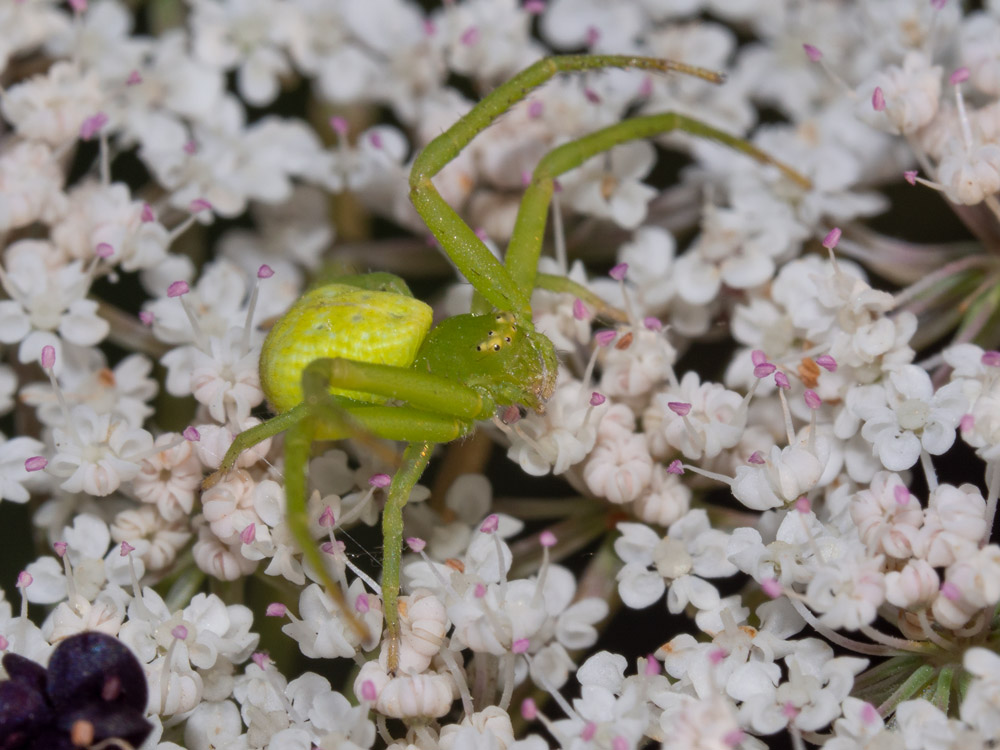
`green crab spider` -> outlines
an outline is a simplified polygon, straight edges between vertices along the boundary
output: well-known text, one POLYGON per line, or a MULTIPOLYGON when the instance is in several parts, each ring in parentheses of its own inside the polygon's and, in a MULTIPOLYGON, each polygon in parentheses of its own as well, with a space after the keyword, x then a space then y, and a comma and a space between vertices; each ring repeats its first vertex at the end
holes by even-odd
POLYGON ((306 475, 312 442, 367 434, 408 443, 392 480, 383 514, 384 559, 381 585, 390 671, 398 664, 398 598, 403 537, 403 507, 427 465, 433 446, 461 438, 506 407, 521 406, 541 412, 556 383, 558 360, 552 343, 531 324, 530 292, 536 285, 566 289, 558 280, 536 274, 555 178, 619 144, 677 130, 718 141, 778 170, 803 187, 810 185, 805 178, 747 142, 683 115, 670 113, 630 118, 555 148, 540 160, 525 191, 503 264, 495 258, 476 234, 438 193, 431 179, 479 133, 531 91, 558 73, 613 67, 684 73, 720 83, 720 74, 667 60, 611 55, 568 55, 541 59, 486 96, 479 104, 424 148, 414 162, 409 178, 411 201, 441 246, 479 295, 478 312, 451 317, 431 329, 432 309, 412 296, 402 280, 385 272, 343 277, 306 293, 271 330, 261 351, 260 374, 263 389, 277 416, 238 435, 215 473, 205 481, 208 487, 232 468, 242 451, 285 430, 285 471, 288 523, 304 555, 321 577, 324 586, 361 637, 367 635, 326 568, 308 524, 306 475))

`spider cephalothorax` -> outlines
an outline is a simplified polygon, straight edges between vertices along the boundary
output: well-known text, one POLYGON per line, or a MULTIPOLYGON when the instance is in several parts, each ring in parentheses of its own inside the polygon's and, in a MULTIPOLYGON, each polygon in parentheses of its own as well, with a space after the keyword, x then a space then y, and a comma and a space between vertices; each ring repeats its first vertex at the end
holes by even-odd
POLYGON ((544 402, 554 391, 558 362, 551 341, 535 330, 530 321, 520 322, 513 312, 498 312, 479 315, 459 315, 445 320, 430 332, 415 360, 414 366, 434 373, 450 373, 462 382, 489 395, 495 406, 521 405, 539 412, 544 411, 544 402))

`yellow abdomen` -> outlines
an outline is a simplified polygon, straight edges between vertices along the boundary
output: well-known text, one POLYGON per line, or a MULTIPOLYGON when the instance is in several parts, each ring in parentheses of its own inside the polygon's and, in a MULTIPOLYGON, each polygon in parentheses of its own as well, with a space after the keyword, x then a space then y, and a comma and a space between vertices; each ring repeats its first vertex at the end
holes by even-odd
MULTIPOLYGON (((303 401, 301 379, 303 370, 313 360, 332 357, 404 367, 411 365, 432 323, 432 308, 415 298, 393 292, 374 291, 341 284, 329 284, 308 292, 275 324, 264 342, 260 363, 260 377, 265 396, 279 414, 299 404, 303 401)), ((370 394, 331 388, 331 393, 363 401, 378 402, 384 400, 370 394)))

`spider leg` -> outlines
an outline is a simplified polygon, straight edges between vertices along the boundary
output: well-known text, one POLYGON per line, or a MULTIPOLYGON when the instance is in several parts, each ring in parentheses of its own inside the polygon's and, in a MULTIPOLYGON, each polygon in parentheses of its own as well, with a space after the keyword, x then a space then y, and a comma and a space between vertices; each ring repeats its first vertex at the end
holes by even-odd
POLYGON ((286 516, 289 528, 304 556, 319 576, 326 591, 342 614, 350 627, 362 642, 369 638, 368 628, 357 618, 342 589, 333 579, 326 567, 322 554, 311 534, 307 508, 307 473, 312 444, 316 433, 318 417, 306 416, 293 424, 287 431, 285 438, 285 472, 286 516))
POLYGON ((286 475, 296 477, 295 483, 287 483, 289 521, 296 517, 292 530, 307 559, 322 573, 324 585, 336 588, 335 601, 349 617, 353 617, 341 592, 323 568, 321 556, 310 533, 306 508, 305 478, 309 447, 314 438, 350 437, 356 429, 383 437, 409 441, 401 465, 394 474, 383 513, 383 551, 382 600, 388 638, 388 668, 394 671, 398 663, 399 637, 398 600, 403 539, 403 509, 413 488, 424 472, 434 444, 451 441, 469 433, 476 420, 493 415, 497 406, 482 393, 452 380, 419 370, 334 358, 313 360, 303 371, 304 408, 311 410, 314 415, 297 422, 286 441, 286 475), (407 402, 402 407, 347 402, 326 392, 329 387, 372 394, 407 402))
POLYGON ((552 274, 536 273, 534 287, 552 292, 569 294, 579 299, 590 307, 597 316, 615 323, 628 323, 628 316, 626 312, 610 305, 598 295, 586 287, 564 276, 552 274))
POLYGON ((383 557, 382 594, 388 641, 387 668, 393 673, 398 665, 399 648, 398 598, 400 582, 400 569, 403 540, 403 520, 402 511, 414 486, 423 474, 433 449, 433 444, 428 442, 413 442, 408 445, 404 453, 402 465, 393 477, 382 518, 384 551, 383 557))
POLYGON ((439 194, 431 179, 485 128, 533 90, 560 72, 581 71, 605 68, 635 68, 659 72, 676 71, 719 83, 723 76, 711 71, 663 59, 612 55, 567 55, 544 58, 495 89, 446 131, 429 143, 417 157, 410 173, 410 198, 426 224, 458 268, 480 294, 495 308, 516 313, 525 320, 531 320, 529 299, 531 286, 518 285, 504 266, 439 194))
POLYGON ((246 450, 271 437, 288 430, 306 416, 308 411, 300 405, 239 433, 233 441, 219 465, 218 469, 203 480, 202 489, 208 489, 213 486, 232 470, 241 454, 246 450))
POLYGON ((312 399, 319 401, 326 397, 327 388, 333 387, 345 390, 362 392, 405 402, 416 409, 468 420, 490 419, 494 415, 497 405, 483 393, 451 379, 417 369, 355 361, 337 357, 313 360, 303 371, 303 390, 306 395, 305 403, 312 399))
POLYGON ((804 189, 809 189, 811 182, 792 168, 774 158, 748 141, 681 114, 668 112, 654 115, 630 118, 559 146, 546 154, 539 162, 523 195, 506 255, 506 266, 518 288, 532 289, 536 282, 536 271, 543 240, 549 206, 554 189, 555 178, 581 165, 590 158, 628 141, 645 139, 676 130, 683 131, 699 137, 717 141, 764 164, 775 166, 789 179, 804 189))
POLYGON ((378 395, 407 402, 416 409, 432 413, 423 415, 424 428, 417 427, 416 435, 434 442, 448 442, 464 432, 447 437, 442 436, 452 432, 455 419, 465 421, 491 418, 497 406, 480 392, 443 377, 411 369, 349 360, 341 358, 323 358, 312 361, 302 373, 303 391, 306 395, 303 403, 237 435, 216 471, 203 481, 203 489, 210 488, 232 469, 241 453, 266 439, 289 429, 303 419, 321 409, 325 416, 317 437, 324 439, 364 436, 365 431, 391 439, 413 440, 412 433, 405 437, 397 437, 396 433, 413 429, 412 423, 395 419, 403 415, 397 407, 391 407, 387 410, 338 408, 326 392, 329 386, 378 395), (436 414, 447 415, 442 425, 434 424, 436 414))

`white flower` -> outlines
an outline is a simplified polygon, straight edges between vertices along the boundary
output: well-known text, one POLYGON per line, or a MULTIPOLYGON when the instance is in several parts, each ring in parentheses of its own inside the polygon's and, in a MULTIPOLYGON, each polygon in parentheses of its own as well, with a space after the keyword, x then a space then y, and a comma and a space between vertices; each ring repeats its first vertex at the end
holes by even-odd
POLYGON ((140 599, 133 599, 129 606, 129 620, 122 628, 120 637, 147 665, 158 656, 171 652, 171 667, 193 667, 203 670, 210 670, 221 662, 231 664, 244 662, 258 645, 259 635, 249 632, 253 617, 251 611, 243 605, 226 605, 217 595, 195 594, 185 609, 171 613, 161 598, 149 588, 145 588, 140 599))
POLYGON ((668 379, 679 354, 662 333, 642 327, 629 331, 633 336, 632 342, 625 350, 612 347, 604 351, 599 389, 602 394, 613 397, 643 397, 656 386, 668 379))
POLYGON ((195 125, 192 139, 178 123, 158 122, 162 130, 142 143, 140 155, 162 185, 170 191, 170 204, 185 211, 195 199, 207 200, 218 215, 233 217, 243 212, 249 200, 277 203, 287 200, 292 193, 292 177, 314 172, 321 161, 319 140, 303 123, 266 117, 247 126, 242 108, 234 99, 223 99, 214 110, 215 117, 211 125, 195 125), (191 143, 195 146, 186 151, 184 146, 191 143))
POLYGON ((641 32, 644 20, 640 8, 627 3, 608 4, 597 0, 555 0, 548 4, 542 19, 541 29, 545 39, 557 48, 579 48, 590 42, 589 29, 599 31, 593 45, 595 51, 626 53, 633 50, 635 40, 641 32))
MULTIPOLYGON (((203 465, 210 468, 217 468, 236 437, 235 433, 229 428, 215 424, 209 423, 196 425, 201 439, 194 444, 194 449, 203 465)), ((272 438, 268 438, 242 453, 235 463, 237 468, 249 468, 266 458, 270 451, 272 443, 272 438)), ((242 425, 243 429, 249 429, 261 423, 259 419, 252 417, 242 425)))
POLYGON ((747 507, 756 510, 767 510, 788 504, 810 491, 820 483, 830 457, 830 445, 828 440, 819 437, 813 446, 801 443, 783 448, 773 446, 761 465, 751 464, 737 467, 732 486, 733 496, 747 507))
POLYGON ((984 738, 980 737, 977 732, 971 731, 958 719, 950 719, 941 709, 923 698, 904 702, 897 707, 895 719, 898 727, 897 731, 907 749, 913 748, 917 750, 941 750, 952 747, 974 748, 978 750, 985 750, 988 746, 984 738))
POLYGON ((634 747, 640 742, 650 719, 650 706, 645 697, 647 686, 643 677, 625 679, 624 672, 627 662, 622 656, 603 651, 589 658, 578 670, 577 677, 581 686, 581 696, 572 701, 576 716, 555 723, 555 729, 561 736, 578 737, 585 731, 592 729, 592 738, 595 745, 612 746, 613 738, 620 737, 619 746, 634 747))
MULTIPOLYGON (((320 183, 330 191, 339 193, 349 189, 363 198, 370 198, 374 206, 384 201, 388 184, 399 179, 409 147, 406 136, 397 128, 387 125, 377 125, 359 134, 354 145, 349 145, 342 139, 335 152, 324 154, 324 158, 316 164, 311 172, 320 183)), ((387 210, 381 205, 378 210, 390 215, 396 215, 395 210, 387 210)))
POLYGON ((859 536, 871 552, 880 552, 897 559, 906 559, 912 555, 919 530, 923 523, 923 510, 919 503, 910 493, 898 475, 880 471, 874 477, 869 488, 857 492, 851 500, 850 511, 851 517, 857 528, 859 536))
POLYGON ((972 12, 964 19, 960 31, 958 48, 963 65, 969 69, 971 83, 982 92, 996 96, 1000 91, 1000 55, 994 42, 1000 32, 1000 19, 985 12, 972 12))
MULTIPOLYGON (((36 662, 47 663, 52 646, 47 638, 43 635, 41 631, 30 619, 12 616, 10 603, 6 600, 4 591, 0 588, 0 633, 4 634, 7 644, 6 652, 19 654, 36 662)), ((0 664, 0 675, 7 676, 6 670, 0 664)))
POLYGON ((658 226, 642 226, 636 230, 631 240, 620 247, 617 254, 617 262, 627 263, 629 268, 628 279, 631 283, 629 292, 638 308, 637 314, 641 316, 662 314, 678 292, 678 285, 675 277, 676 253, 676 240, 668 230, 658 226))
POLYGON ((375 725, 368 717, 368 708, 364 705, 354 705, 343 695, 332 690, 327 680, 309 671, 285 686, 272 665, 268 664, 265 671, 252 681, 261 685, 270 678, 273 687, 282 688, 289 701, 281 712, 271 713, 264 722, 261 715, 268 708, 249 690, 244 700, 244 711, 251 716, 249 736, 254 747, 262 746, 263 735, 273 732, 268 747, 272 750, 307 750, 311 747, 343 748, 343 750, 360 750, 371 747, 376 737, 375 725))
POLYGON ((133 479, 133 493, 142 502, 155 504, 158 512, 165 520, 172 521, 187 518, 193 507, 196 493, 199 489, 203 478, 202 466, 190 442, 175 433, 166 433, 157 438, 153 446, 161 450, 143 460, 139 474, 133 479))
POLYGON ((720 598, 716 588, 702 578, 707 577, 722 577, 734 574, 738 570, 725 556, 727 540, 725 533, 710 528, 704 511, 694 510, 671 526, 667 536, 663 538, 642 524, 620 523, 617 528, 624 534, 615 543, 615 551, 627 565, 618 573, 619 593, 629 607, 640 608, 650 605, 662 595, 665 587, 665 580, 670 582, 667 604, 668 610, 673 613, 681 612, 689 603, 699 610, 710 610, 718 605, 720 598))
POLYGON ((666 458, 674 451, 678 451, 687 459, 694 461, 704 458, 716 458, 722 451, 736 447, 746 427, 746 410, 741 408, 743 399, 738 393, 726 389, 720 384, 709 382, 701 383, 699 374, 693 370, 685 373, 678 387, 666 389, 656 394, 643 415, 644 428, 649 438, 651 452, 658 458, 666 458), (685 404, 691 407, 685 417, 670 408, 671 404, 685 404))
POLYGON ((120 121, 130 140, 153 147, 160 136, 179 133, 180 118, 205 123, 212 121, 216 109, 222 102, 225 86, 224 71, 196 60, 190 52, 190 40, 185 29, 169 29, 160 34, 147 53, 139 70, 142 80, 142 85, 130 86, 110 106, 115 123, 120 121))
MULTIPOLYGON (((68 344, 62 347, 63 360, 58 379, 64 401, 70 406, 87 405, 97 413, 123 419, 133 428, 139 428, 154 411, 148 402, 156 395, 158 384, 150 375, 153 368, 152 362, 141 354, 132 354, 121 360, 113 369, 109 368, 104 353, 97 349, 68 344)), ((22 402, 35 407, 39 420, 51 427, 64 427, 66 414, 52 386, 47 382, 28 383, 19 391, 22 402)))
POLYGON ((870 287, 856 267, 842 262, 822 264, 816 274, 816 265, 803 262, 789 281, 802 272, 812 279, 808 286, 796 292, 789 286, 782 288, 787 299, 786 307, 798 324, 807 328, 807 336, 812 340, 816 337, 830 342, 829 354, 834 357, 838 365, 856 368, 855 378, 859 382, 873 382, 886 370, 896 369, 909 363, 914 353, 907 345, 917 326, 916 317, 905 310, 890 318, 886 315, 895 305, 891 294, 870 287), (812 299, 801 300, 811 294, 812 299))
MULTIPOLYGON (((71 590, 76 595, 68 602, 75 609, 80 601, 89 602, 96 598, 113 572, 105 557, 111 538, 107 524, 99 518, 89 513, 81 513, 72 519, 72 524, 63 528, 60 535, 67 545, 65 553, 72 564, 72 588, 67 581, 63 564, 54 557, 44 557, 27 566, 35 580, 27 590, 28 600, 49 604, 62 601, 71 590)), ((145 573, 141 561, 136 567, 136 573, 139 578, 145 573)), ((111 555, 118 555, 118 550, 112 550, 111 555)))
POLYGON ((117 635, 124 619, 129 595, 115 584, 110 584, 99 593, 93 602, 89 602, 78 595, 72 603, 65 601, 60 603, 45 624, 46 635, 54 643, 72 635, 87 631, 99 631, 113 636, 117 635))
POLYGON ((245 329, 233 327, 223 338, 209 338, 209 352, 196 351, 192 353, 193 367, 190 373, 190 390, 195 399, 206 406, 211 417, 221 423, 243 425, 249 417, 252 408, 263 402, 264 396, 259 377, 260 347, 263 337, 257 334, 250 339, 255 342, 247 347, 245 329))
MULTIPOLYGON (((564 293, 555 293, 536 287, 532 294, 531 304, 535 328, 551 340, 557 351, 572 351, 588 342, 591 335, 591 322, 589 316, 579 320, 576 298, 572 295, 564 293)), ((558 268, 556 263, 552 258, 542 257, 539 261, 539 273, 562 274, 569 279, 585 286, 588 284, 587 273, 581 261, 574 261, 568 273, 558 268)))
POLYGON ((823 624, 833 629, 856 630, 863 626, 872 624, 878 615, 878 608, 885 601, 886 593, 885 577, 882 572, 884 560, 882 556, 868 557, 856 554, 860 551, 856 548, 853 554, 843 555, 837 560, 829 560, 816 571, 806 590, 809 602, 815 610, 822 613, 820 620, 823 624))
POLYGON ((950 39, 961 16, 962 10, 958 5, 946 4, 941 6, 929 3, 913 3, 908 0, 886 0, 867 9, 864 14, 865 32, 863 39, 880 39, 879 53, 886 59, 901 58, 911 50, 925 50, 933 47, 933 39, 950 39))
POLYGON ((280 487, 272 479, 258 483, 246 471, 238 470, 229 473, 219 482, 203 493, 202 500, 203 513, 213 533, 225 544, 235 544, 239 541, 240 535, 250 524, 261 525, 263 521, 255 509, 255 495, 259 492, 269 493, 280 492, 280 487))
POLYGON ((975 205, 1000 191, 1000 145, 993 143, 970 146, 957 140, 950 143, 940 160, 937 170, 938 181, 944 186, 944 192, 950 200, 958 204, 975 205))
POLYGON ((547 402, 544 415, 529 411, 526 417, 518 421, 509 435, 511 443, 507 456, 515 461, 529 474, 542 477, 551 470, 555 474, 561 474, 571 466, 585 459, 594 447, 597 437, 597 426, 603 413, 609 408, 607 403, 594 407, 588 406, 592 393, 579 382, 568 377, 562 368, 556 390, 547 402))
POLYGON ((49 245, 41 241, 25 240, 9 245, 4 254, 4 272, 0 279, 11 300, 0 301, 0 340, 4 343, 19 343, 18 356, 22 363, 37 361, 44 347, 51 344, 56 350, 55 370, 58 374, 62 369, 61 355, 63 341, 81 346, 92 346, 102 341, 110 329, 109 323, 97 315, 97 302, 85 298, 93 279, 78 260, 64 265, 54 259, 49 245))
POLYGON ((653 470, 647 491, 633 502, 632 509, 638 518, 647 523, 668 527, 686 513, 690 506, 692 491, 678 475, 669 473, 661 462, 653 464, 653 470))
POLYGON ((696 699, 685 695, 681 697, 679 710, 665 710, 660 722, 660 726, 664 734, 662 750, 683 750, 739 747, 735 743, 744 735, 740 726, 736 709, 732 701, 721 695, 707 695, 696 699))
POLYGON ((472 540, 475 529, 490 512, 492 501, 492 488, 488 479, 480 474, 462 474, 451 484, 445 496, 445 513, 437 513, 428 503, 408 504, 405 510, 408 533, 412 530, 416 536, 427 540, 427 552, 433 559, 442 560, 461 557, 472 540))
POLYGON ((942 567, 972 556, 988 533, 986 518, 986 502, 974 484, 964 484, 958 487, 948 484, 942 484, 931 493, 918 547, 922 556, 933 566, 942 567))
POLYGON ((111 537, 116 543, 127 542, 134 548, 133 554, 150 571, 157 572, 169 569, 175 561, 179 552, 187 543, 192 535, 187 517, 171 523, 161 516, 153 506, 143 506, 120 512, 115 518, 111 528, 111 537))
POLYGON ((890 571, 885 576, 885 598, 890 604, 905 609, 915 609, 927 606, 933 602, 939 591, 941 582, 935 569, 925 560, 912 559, 899 571, 890 571))
POLYGON ((237 67, 237 84, 240 94, 251 104, 262 106, 272 102, 279 90, 279 77, 290 72, 290 67, 281 49, 283 27, 281 6, 269 0, 238 0, 234 1, 192 0, 193 13, 189 23, 194 32, 194 49, 199 58, 213 66, 228 68, 237 67))
POLYGON ((444 57, 447 36, 439 30, 434 20, 425 18, 420 7, 401 0, 374 0, 361 4, 349 3, 338 8, 344 20, 330 19, 322 1, 317 9, 314 0, 298 0, 297 4, 302 6, 305 25, 312 27, 316 17, 334 22, 335 28, 309 28, 307 32, 318 45, 327 48, 318 71, 319 84, 326 96, 336 101, 370 97, 375 100, 389 104, 403 121, 410 125, 418 124, 428 99, 442 91, 441 82, 448 73, 444 57), (353 34, 354 39, 346 40, 336 38, 348 30, 353 34))
POLYGON ((893 65, 869 78, 857 88, 857 113, 868 123, 888 132, 909 135, 914 133, 933 119, 937 111, 941 93, 942 70, 940 66, 932 66, 929 57, 921 52, 911 51, 906 54, 902 67, 893 65), (873 108, 873 94, 877 86, 880 90, 884 99, 880 109, 873 108))
POLYGON ((643 433, 627 433, 620 435, 615 435, 596 444, 583 471, 583 476, 588 488, 596 495, 608 499, 611 503, 622 504, 635 500, 645 492, 651 480, 653 460, 649 453, 645 437, 643 433))
POLYGON ((17 503, 26 503, 30 497, 30 490, 44 482, 44 472, 28 472, 25 466, 26 460, 44 453, 44 445, 36 439, 24 436, 7 439, 0 432, 0 500, 6 500, 17 503))
POLYGON ((258 565, 257 561, 248 559, 240 550, 238 545, 225 545, 215 536, 207 526, 199 528, 199 536, 192 548, 192 554, 199 569, 208 574, 218 579, 228 581, 234 581, 253 573, 258 565))
POLYGON ((971 726, 980 731, 985 739, 995 741, 1000 740, 1000 656, 988 649, 974 646, 966 651, 963 658, 963 667, 976 678, 971 681, 960 709, 961 718, 971 726))
POLYGON ((623 522, 617 525, 622 536, 615 541, 615 551, 626 564, 618 574, 619 593, 626 606, 637 609, 651 605, 661 597, 666 587, 663 576, 656 570, 650 570, 653 560, 652 552, 660 541, 660 536, 646 525, 623 522))
POLYGON ((49 463, 48 471, 63 480, 59 487, 68 492, 84 492, 91 495, 104 496, 111 494, 124 482, 132 480, 140 471, 142 461, 154 446, 152 436, 144 429, 131 428, 124 420, 113 420, 110 415, 99 415, 87 406, 78 406, 72 410, 72 421, 63 428, 55 428, 53 432, 56 454, 49 463))
POLYGON ((792 209, 766 192, 746 185, 745 190, 733 189, 729 208, 709 206, 702 220, 700 235, 691 248, 676 261, 675 268, 677 294, 690 304, 706 304, 717 297, 724 285, 738 289, 748 289, 763 284, 772 278, 776 269, 776 261, 789 255, 806 236, 806 231, 797 220, 792 209))
POLYGON ((372 660, 363 665, 355 680, 354 691, 357 696, 364 695, 363 684, 371 680, 377 695, 374 708, 378 713, 395 718, 440 717, 449 711, 457 695, 457 687, 451 674, 447 672, 427 672, 413 675, 403 674, 391 677, 379 660, 372 660))
POLYGON ((80 128, 85 119, 101 111, 104 100, 99 90, 98 76, 93 72, 83 72, 73 63, 61 61, 52 65, 45 74, 35 76, 10 88, 0 102, 0 109, 6 118, 24 138, 43 141, 52 146, 59 146, 78 138, 80 128))
POLYGON ((85 12, 79 14, 67 32, 48 40, 47 51, 55 56, 71 58, 83 64, 86 69, 97 70, 106 89, 114 89, 127 79, 130 73, 141 65, 143 57, 153 45, 151 39, 134 33, 134 19, 130 8, 118 0, 103 0, 88 5, 85 12))
POLYGON ((243 729, 238 707, 231 700, 220 702, 204 702, 197 706, 185 723, 184 735, 186 747, 190 750, 212 750, 217 747, 224 747, 229 742, 235 741, 243 729))
POLYGON ((833 657, 831 647, 815 638, 800 642, 798 650, 785 659, 788 670, 788 679, 775 688, 767 689, 749 697, 740 708, 740 716, 754 732, 771 734, 790 724, 802 730, 813 731, 823 728, 841 714, 840 704, 849 694, 853 684, 853 679, 867 664, 867 660, 853 657, 833 657))
POLYGON ((382 627, 382 610, 380 600, 373 595, 365 595, 363 583, 357 578, 345 593, 345 598, 354 609, 354 613, 366 627, 369 634, 368 640, 362 643, 340 610, 319 584, 312 583, 304 588, 299 598, 299 619, 282 626, 282 631, 297 642, 303 655, 310 658, 352 657, 362 650, 370 650, 377 645, 382 627), (357 610, 357 600, 364 594, 371 608, 364 612, 357 610))
POLYGON ((93 260, 98 244, 108 244, 114 252, 108 260, 121 266, 124 271, 133 271, 154 266, 165 260, 170 235, 161 223, 154 221, 143 220, 145 203, 131 199, 128 187, 121 182, 106 186, 96 182, 86 182, 70 191, 68 208, 52 228, 52 241, 72 259, 88 261, 93 260))
POLYGON ((929 376, 921 367, 908 365, 889 373, 884 384, 853 387, 847 397, 847 408, 864 422, 861 435, 872 443, 872 451, 890 471, 901 471, 909 468, 917 461, 922 449, 933 455, 940 455, 951 447, 955 438, 955 429, 968 406, 959 383, 944 385, 935 392, 929 376))
POLYGON ((284 312, 301 293, 303 280, 301 268, 315 270, 320 264, 324 251, 332 245, 334 238, 334 229, 327 214, 327 194, 320 189, 298 184, 287 202, 276 204, 254 204, 251 213, 258 231, 234 229, 227 232, 219 241, 219 251, 222 256, 242 267, 247 278, 255 274, 262 263, 268 263, 275 271, 275 277, 268 282, 269 293, 266 299, 257 299, 262 319, 284 312))
POLYGON ((502 81, 543 55, 545 50, 531 38, 531 17, 516 0, 471 0, 462 4, 448 5, 434 18, 440 28, 435 32, 444 35, 447 52, 446 60, 451 69, 482 81, 502 81))
POLYGON ((71 28, 71 19, 54 2, 33 2, 31 3, 13 3, 0 6, 0 69, 6 69, 10 58, 38 48, 48 40, 71 28))
POLYGON ((947 582, 954 586, 960 595, 962 600, 980 609, 991 608, 1000 600, 1000 548, 996 545, 987 545, 966 559, 960 560, 947 569, 945 578, 947 582))
POLYGON ((508 748, 514 743, 514 732, 509 714, 498 706, 489 706, 484 710, 465 717, 460 725, 450 724, 442 727, 439 739, 441 750, 492 750, 492 748, 508 748))
MULTIPOLYGON (((242 321, 245 317, 248 292, 248 276, 232 261, 222 259, 206 265, 196 283, 191 285, 189 293, 185 295, 185 300, 194 311, 200 328, 206 336, 222 338, 236 321, 242 321)), ((144 309, 153 315, 153 331, 157 338, 171 344, 190 344, 197 340, 190 321, 179 301, 168 296, 165 289, 161 297, 147 304, 144 309)), ((170 385, 171 379, 168 375, 167 391, 175 395, 187 395, 188 392, 175 392, 170 385)), ((191 362, 186 360, 183 366, 191 369, 191 362)))
POLYGON ((42 143, 34 141, 21 141, 10 145, 6 144, 0 156, 0 230, 5 232, 26 226, 37 220, 51 223, 65 208, 66 198, 62 191, 64 175, 50 148, 42 143))
POLYGON ((560 178, 568 203, 577 211, 597 218, 610 219, 625 229, 635 229, 643 222, 647 213, 647 204, 656 194, 655 190, 640 181, 651 169, 655 161, 655 151, 652 145, 644 141, 636 141, 618 146, 592 159, 560 178))

